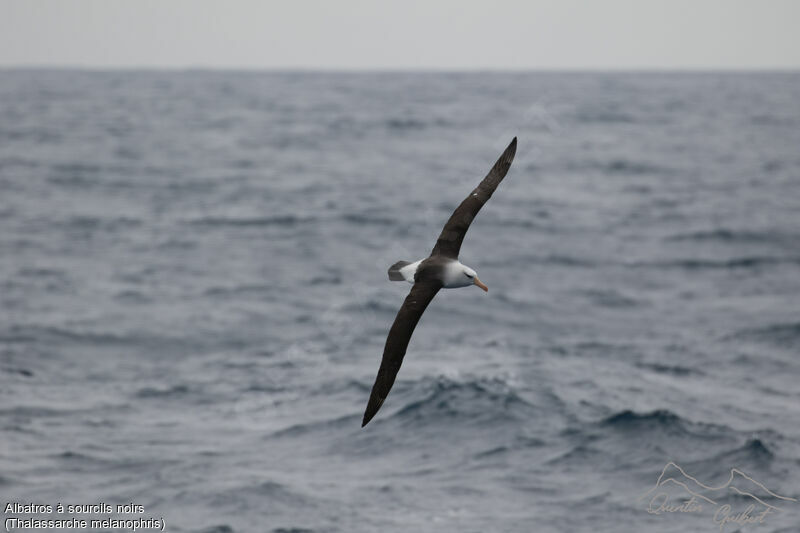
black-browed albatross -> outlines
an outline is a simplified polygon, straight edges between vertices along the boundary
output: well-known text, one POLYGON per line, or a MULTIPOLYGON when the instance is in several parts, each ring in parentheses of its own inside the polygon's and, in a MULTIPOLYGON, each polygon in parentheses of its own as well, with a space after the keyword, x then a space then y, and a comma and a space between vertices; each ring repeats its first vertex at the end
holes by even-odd
POLYGON ((362 428, 374 417, 386 398, 394 382, 401 365, 412 334, 421 316, 438 291, 443 288, 456 288, 475 285, 488 292, 488 287, 479 280, 474 270, 459 262, 458 257, 461 245, 470 224, 481 208, 489 199, 507 173, 515 155, 517 142, 515 137, 483 180, 455 210, 445 225, 429 257, 415 262, 400 261, 391 266, 388 272, 391 281, 408 281, 413 285, 397 315, 387 337, 381 363, 362 422, 362 428))

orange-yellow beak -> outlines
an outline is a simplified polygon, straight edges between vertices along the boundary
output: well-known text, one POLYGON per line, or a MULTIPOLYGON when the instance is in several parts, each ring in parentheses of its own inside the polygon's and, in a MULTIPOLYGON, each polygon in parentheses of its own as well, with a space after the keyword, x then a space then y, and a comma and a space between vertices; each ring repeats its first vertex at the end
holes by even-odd
POLYGON ((485 291, 488 292, 488 287, 479 280, 477 276, 475 276, 474 279, 474 285, 478 286, 479 287, 485 291))

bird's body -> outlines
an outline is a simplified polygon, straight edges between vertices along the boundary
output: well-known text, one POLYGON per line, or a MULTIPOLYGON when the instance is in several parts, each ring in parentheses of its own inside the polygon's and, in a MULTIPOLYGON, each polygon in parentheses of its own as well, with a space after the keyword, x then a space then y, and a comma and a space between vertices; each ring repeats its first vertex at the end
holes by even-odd
POLYGON ((457 288, 475 285, 488 292, 487 287, 479 280, 475 271, 458 260, 461 244, 470 224, 480 209, 491 196, 508 171, 515 154, 517 141, 516 136, 483 180, 455 210, 445 225, 430 256, 415 262, 399 261, 389 268, 388 275, 391 281, 405 281, 414 284, 400 309, 388 334, 381 363, 362 422, 363 428, 377 412, 390 391, 400 367, 412 334, 421 316, 434 296, 443 288, 457 288))
MULTIPOLYGON (((459 288, 469 286, 474 284, 479 286, 480 280, 475 281, 476 277, 475 271, 456 260, 436 255, 407 264, 397 270, 404 280, 412 284, 416 282, 418 272, 422 278, 439 279, 442 283, 442 288, 459 288)), ((400 281, 396 278, 391 280, 400 281)))

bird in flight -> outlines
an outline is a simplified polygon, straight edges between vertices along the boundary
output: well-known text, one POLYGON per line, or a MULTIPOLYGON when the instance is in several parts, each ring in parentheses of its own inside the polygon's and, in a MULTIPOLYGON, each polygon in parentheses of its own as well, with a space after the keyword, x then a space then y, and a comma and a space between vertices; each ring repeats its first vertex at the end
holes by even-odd
POLYGON ((463 239, 472 221, 483 205, 487 202, 507 173, 515 155, 518 138, 514 138, 483 180, 455 210, 445 225, 429 257, 414 262, 400 261, 389 267, 388 274, 390 281, 407 281, 413 285, 397 315, 387 337, 379 370, 362 421, 362 428, 374 417, 389 394, 401 365, 412 334, 421 316, 438 291, 443 288, 456 288, 475 285, 487 292, 489 288, 481 282, 473 269, 459 262, 458 257, 463 239))

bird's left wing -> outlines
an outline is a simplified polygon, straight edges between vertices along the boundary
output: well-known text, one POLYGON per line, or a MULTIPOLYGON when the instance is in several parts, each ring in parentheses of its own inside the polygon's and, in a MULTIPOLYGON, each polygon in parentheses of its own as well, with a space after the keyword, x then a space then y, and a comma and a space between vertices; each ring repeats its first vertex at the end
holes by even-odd
POLYGON ((455 210, 445 225, 430 255, 440 255, 454 259, 457 259, 465 235, 472 221, 480 209, 489 199, 507 173, 514 158, 517 146, 517 138, 515 137, 501 155, 487 175, 480 183, 455 210))
POLYGON ((387 338, 381 363, 368 403, 362 422, 362 427, 366 425, 374 416, 380 408, 392 387, 403 360, 409 341, 420 318, 431 301, 442 286, 440 281, 433 280, 415 282, 396 317, 387 338))

